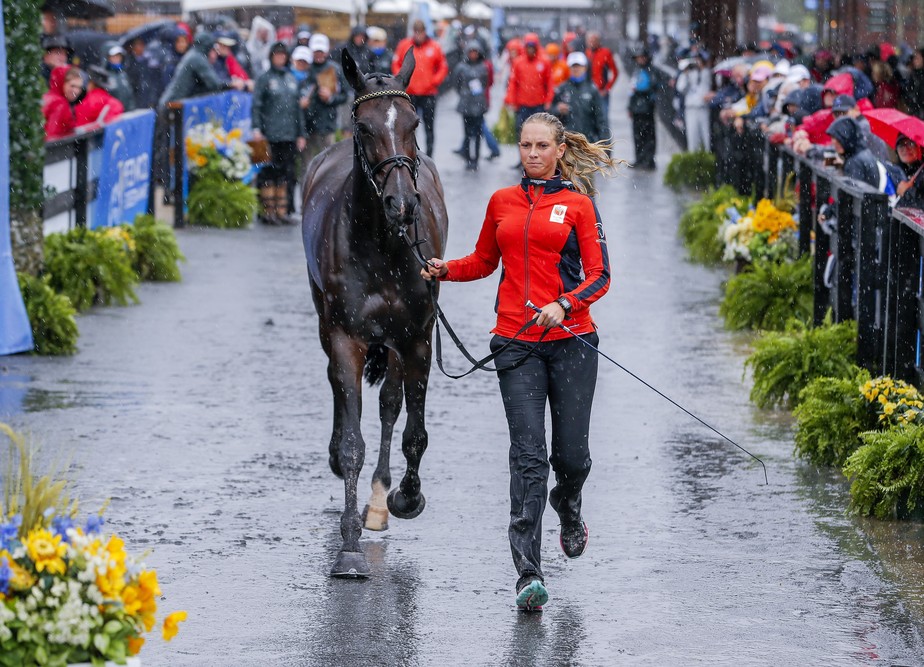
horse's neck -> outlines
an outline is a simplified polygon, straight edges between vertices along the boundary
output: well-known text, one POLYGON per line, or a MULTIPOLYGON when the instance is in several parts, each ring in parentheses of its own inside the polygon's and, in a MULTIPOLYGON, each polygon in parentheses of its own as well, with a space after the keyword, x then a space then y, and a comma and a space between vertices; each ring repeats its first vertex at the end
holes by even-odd
POLYGON ((388 225, 382 201, 365 176, 356 158, 354 156, 354 167, 352 172, 353 184, 353 205, 348 216, 348 221, 355 231, 350 235, 355 245, 362 246, 374 246, 381 249, 391 246, 393 235, 388 232, 388 225))

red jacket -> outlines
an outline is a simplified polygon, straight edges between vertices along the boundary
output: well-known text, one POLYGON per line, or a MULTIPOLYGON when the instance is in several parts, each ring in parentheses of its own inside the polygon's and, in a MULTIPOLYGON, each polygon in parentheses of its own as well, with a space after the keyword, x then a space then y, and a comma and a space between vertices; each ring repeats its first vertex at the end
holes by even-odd
POLYGON ((525 54, 516 57, 511 66, 505 104, 517 108, 522 107, 545 106, 551 104, 554 94, 552 83, 552 69, 550 63, 543 57, 539 55, 532 59, 525 54))
POLYGON ((51 74, 49 84, 49 90, 43 97, 42 111, 45 119, 45 128, 46 140, 52 140, 72 134, 76 125, 74 113, 69 102, 64 95, 63 90, 65 76, 71 67, 67 65, 54 68, 51 74))
POLYGON ((101 120, 106 123, 112 122, 125 111, 122 103, 102 88, 96 88, 88 93, 75 108, 76 121, 77 125, 83 125, 101 120), (100 120, 100 114, 107 105, 109 108, 105 117, 100 120))
POLYGON ((247 82, 250 78, 247 73, 233 54, 229 53, 225 60, 226 69, 231 77, 236 77, 247 82))
POLYGON ((601 93, 608 93, 615 83, 618 77, 619 71, 611 51, 605 47, 601 47, 595 50, 587 49, 586 54, 589 62, 591 79, 597 88, 601 93))
MULTIPOLYGON (((448 271, 442 280, 455 281, 471 281, 491 275, 503 259, 503 267, 496 306, 497 322, 492 332, 503 337, 512 338, 522 326, 537 315, 525 305, 528 299, 541 308, 563 295, 573 306, 563 323, 579 335, 596 330, 588 307, 607 292, 610 282, 610 270, 606 241, 600 217, 592 199, 571 189, 557 177, 547 181, 524 179, 520 185, 497 190, 490 200, 483 225, 473 253, 465 257, 447 262, 448 271)), ((533 326, 520 336, 521 340, 536 341, 541 337, 544 328, 533 326)), ((570 336, 563 329, 555 328, 548 331, 545 340, 561 339, 570 336)))
POLYGON ((429 38, 421 45, 416 45, 410 36, 400 41, 396 47, 392 61, 392 72, 395 76, 399 72, 407 51, 413 47, 415 60, 415 68, 406 90, 409 95, 432 96, 437 95, 440 84, 445 80, 449 72, 447 61, 438 43, 434 40, 429 38))

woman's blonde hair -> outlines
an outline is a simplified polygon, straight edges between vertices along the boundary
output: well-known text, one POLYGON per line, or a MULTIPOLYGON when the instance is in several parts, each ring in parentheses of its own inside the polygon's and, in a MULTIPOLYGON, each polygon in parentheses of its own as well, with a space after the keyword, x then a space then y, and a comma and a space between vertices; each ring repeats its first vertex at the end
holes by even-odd
POLYGON ((558 161, 558 166, 564 179, 571 181, 579 192, 592 196, 597 194, 593 179, 594 173, 613 174, 621 164, 626 164, 625 160, 612 158, 609 153, 613 145, 613 140, 603 140, 593 143, 588 140, 585 135, 577 132, 566 131, 560 119, 550 113, 540 112, 530 116, 524 121, 523 126, 529 123, 542 123, 551 129, 556 145, 564 143, 566 147, 563 156, 558 161))

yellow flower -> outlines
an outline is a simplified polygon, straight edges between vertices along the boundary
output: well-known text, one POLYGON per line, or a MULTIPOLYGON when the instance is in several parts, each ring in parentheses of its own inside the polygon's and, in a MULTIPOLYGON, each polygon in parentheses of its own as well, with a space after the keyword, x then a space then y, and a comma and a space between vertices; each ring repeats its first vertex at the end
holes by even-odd
POLYGON ((129 637, 127 640, 127 646, 129 655, 137 655, 140 651, 145 641, 144 637, 129 637))
POLYGON ((172 613, 165 618, 163 625, 163 636, 164 640, 169 641, 178 633, 178 623, 187 620, 187 611, 178 611, 172 613))
POLYGON ((47 572, 51 574, 64 574, 66 570, 66 565, 63 559, 66 553, 66 544, 62 544, 61 535, 53 535, 47 529, 32 529, 26 539, 26 547, 29 557, 33 562, 37 572, 47 572))
POLYGON ((885 415, 890 415, 894 413, 896 407, 896 403, 888 402, 884 404, 883 410, 885 415))
POLYGON ((121 592, 121 599, 126 613, 133 616, 139 612, 142 604, 140 597, 138 588, 133 585, 127 585, 121 592))
POLYGON ((17 563, 8 551, 4 550, 0 552, 0 559, 6 559, 11 570, 10 582, 10 588, 14 591, 22 592, 28 590, 34 585, 36 581, 35 577, 17 563))
POLYGON ((229 140, 242 138, 242 132, 240 128, 232 129, 228 135, 229 140))

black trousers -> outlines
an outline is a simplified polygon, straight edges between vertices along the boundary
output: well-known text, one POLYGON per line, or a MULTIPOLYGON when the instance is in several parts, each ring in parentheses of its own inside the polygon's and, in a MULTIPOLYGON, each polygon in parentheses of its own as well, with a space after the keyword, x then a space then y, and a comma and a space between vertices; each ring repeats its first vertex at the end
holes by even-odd
POLYGON ((464 135, 463 150, 465 156, 469 163, 477 163, 480 156, 480 148, 484 115, 478 115, 476 116, 463 116, 464 135))
POLYGON ((655 133, 655 113, 632 114, 633 135, 635 146, 635 165, 644 168, 655 169, 656 138, 655 133))
POLYGON ((284 142, 269 142, 271 163, 261 168, 258 178, 258 186, 271 185, 281 186, 285 185, 287 189, 287 203, 288 211, 293 212, 294 187, 296 180, 298 153, 295 141, 286 141, 284 142))
POLYGON ((434 126, 437 97, 426 95, 410 95, 411 100, 415 107, 418 115, 423 122, 426 136, 426 151, 427 155, 432 157, 434 145, 434 126))
MULTIPOLYGON (((563 523, 577 522, 581 516, 581 491, 592 465, 588 441, 591 407, 595 388, 598 362, 597 354, 573 337, 539 344, 535 352, 516 368, 499 372, 498 376, 510 434, 510 521, 508 533, 515 567, 520 577, 542 576, 541 563, 542 518, 547 498, 563 523), (547 451, 545 427, 546 404, 550 406, 552 427, 551 456, 547 451), (550 466, 555 475, 555 485, 550 494, 547 489, 550 466)), ((535 344, 517 341, 495 360, 499 368, 508 367, 524 357, 535 344)), ((495 336, 491 343, 492 352, 502 346, 508 339, 495 336)), ((595 332, 582 338, 596 346, 599 339, 595 332)))

